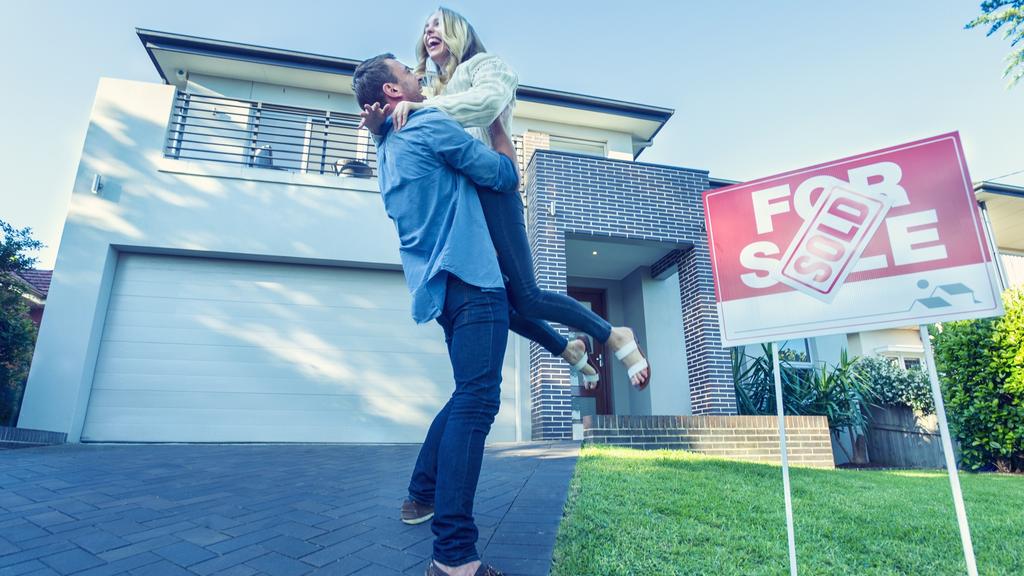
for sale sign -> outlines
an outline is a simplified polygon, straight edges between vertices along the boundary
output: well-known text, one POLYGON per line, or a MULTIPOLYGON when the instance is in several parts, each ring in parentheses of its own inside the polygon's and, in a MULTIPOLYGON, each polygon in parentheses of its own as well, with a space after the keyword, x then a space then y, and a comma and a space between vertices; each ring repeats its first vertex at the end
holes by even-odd
POLYGON ((989 249, 957 132, 706 192, 703 198, 723 344, 729 346, 827 334, 852 332, 1002 314, 1002 307, 989 249))

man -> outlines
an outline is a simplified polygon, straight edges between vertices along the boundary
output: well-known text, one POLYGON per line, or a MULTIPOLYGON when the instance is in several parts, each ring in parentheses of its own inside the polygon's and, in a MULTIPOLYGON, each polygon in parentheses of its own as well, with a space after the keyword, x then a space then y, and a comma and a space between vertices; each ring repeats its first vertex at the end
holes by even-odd
MULTIPOLYGON (((455 378, 455 392, 431 424, 416 463, 403 509, 403 521, 413 523, 433 517, 434 555, 426 575, 497 576, 501 572, 480 562, 475 544, 479 535, 472 514, 485 440, 499 407, 501 371, 509 326, 509 312, 503 282, 475 186, 517 194, 518 178, 512 143, 498 122, 491 129, 491 138, 498 153, 468 135, 461 126, 442 112, 428 108, 412 113, 400 131, 393 131, 390 116, 383 125, 378 146, 379 183, 388 216, 394 221, 399 237, 403 268, 412 299, 412 316, 419 324, 435 319, 443 327, 455 378)), ((389 53, 364 61, 353 74, 353 85, 359 105, 368 113, 383 108, 386 115, 399 101, 423 101, 419 79, 389 53)))

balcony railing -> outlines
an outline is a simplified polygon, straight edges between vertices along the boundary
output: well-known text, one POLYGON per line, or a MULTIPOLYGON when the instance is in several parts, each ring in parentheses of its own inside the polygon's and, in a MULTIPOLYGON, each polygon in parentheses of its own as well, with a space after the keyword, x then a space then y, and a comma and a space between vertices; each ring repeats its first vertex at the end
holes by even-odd
POLYGON ((165 150, 165 156, 182 159, 212 161, 259 168, 307 173, 370 178, 376 175, 376 150, 368 131, 358 129, 359 119, 357 115, 269 104, 258 102, 178 92, 165 150))

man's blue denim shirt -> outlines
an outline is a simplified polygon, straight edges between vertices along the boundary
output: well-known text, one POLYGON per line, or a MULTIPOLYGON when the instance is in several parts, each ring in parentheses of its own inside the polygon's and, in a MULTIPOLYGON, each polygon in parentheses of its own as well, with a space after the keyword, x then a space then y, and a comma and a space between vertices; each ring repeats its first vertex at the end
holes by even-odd
POLYGON ((391 117, 385 122, 378 146, 379 184, 387 215, 394 221, 400 240, 400 253, 407 284, 412 296, 412 317, 418 323, 425 323, 437 317, 443 311, 448 273, 455 274, 466 283, 485 289, 503 288, 503 281, 475 186, 491 189, 481 193, 518 193, 518 174, 513 162, 472 137, 456 122, 443 112, 428 107, 411 113, 401 131, 392 130, 391 117))

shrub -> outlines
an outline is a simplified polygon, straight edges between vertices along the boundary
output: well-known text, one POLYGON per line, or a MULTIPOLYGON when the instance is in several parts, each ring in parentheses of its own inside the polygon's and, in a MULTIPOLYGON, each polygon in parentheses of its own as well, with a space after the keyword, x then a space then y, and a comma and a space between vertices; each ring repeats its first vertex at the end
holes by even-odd
POLYGON ((14 426, 16 421, 32 357, 36 333, 36 328, 28 315, 28 307, 23 301, 20 292, 0 285, 0 426, 14 426))
POLYGON ((862 357, 856 368, 869 383, 874 395, 876 404, 882 406, 906 406, 924 414, 934 413, 934 406, 930 381, 925 371, 916 369, 906 370, 884 357, 862 357))
POLYGON ((28 315, 28 309, 22 297, 25 287, 15 274, 30 268, 37 261, 27 253, 40 249, 43 244, 31 238, 31 230, 27 228, 19 230, 0 219, 0 425, 14 425, 18 413, 31 360, 36 336, 36 329, 28 315))
POLYGON ((948 408, 949 424, 960 441, 963 465, 972 469, 994 468, 1003 472, 1024 471, 1024 289, 1018 288, 1004 291, 1003 300, 1006 312, 1002 317, 944 323, 940 329, 932 329, 937 366, 948 408))

